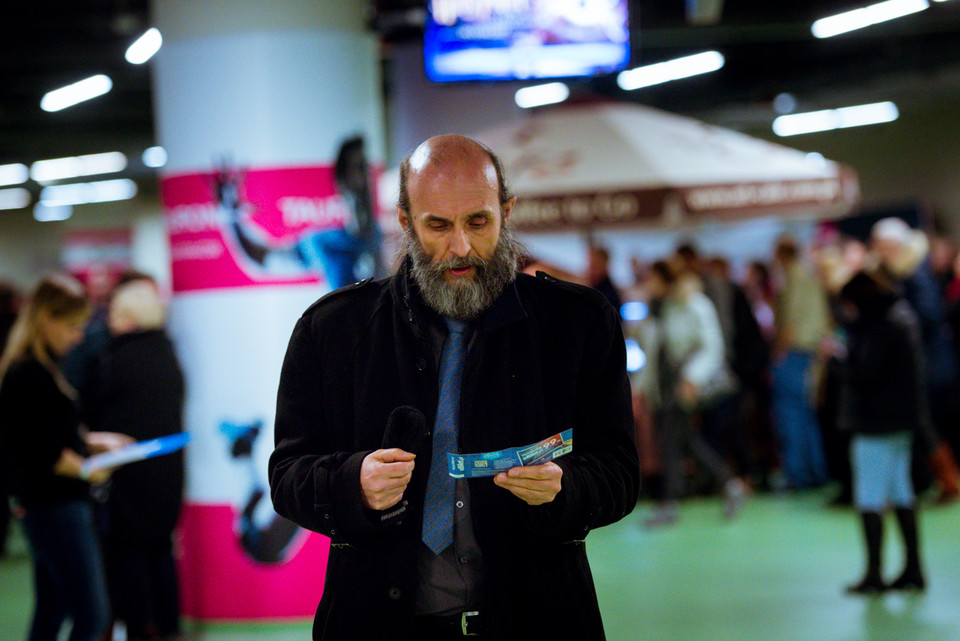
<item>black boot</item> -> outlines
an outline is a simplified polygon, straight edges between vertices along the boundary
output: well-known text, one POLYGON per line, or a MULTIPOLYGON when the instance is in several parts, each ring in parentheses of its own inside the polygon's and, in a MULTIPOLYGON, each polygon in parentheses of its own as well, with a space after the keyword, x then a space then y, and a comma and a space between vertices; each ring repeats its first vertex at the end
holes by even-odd
POLYGON ((919 539, 916 512, 911 508, 896 508, 896 515, 902 536, 905 549, 905 568, 901 574, 889 587, 896 590, 916 590, 921 591, 925 589, 925 580, 921 568, 919 557, 919 539))
POLYGON ((881 577, 881 555, 883 526, 881 514, 876 512, 861 512, 861 517, 867 553, 867 568, 864 578, 858 583, 847 587, 846 592, 853 594, 879 594, 888 589, 881 577))

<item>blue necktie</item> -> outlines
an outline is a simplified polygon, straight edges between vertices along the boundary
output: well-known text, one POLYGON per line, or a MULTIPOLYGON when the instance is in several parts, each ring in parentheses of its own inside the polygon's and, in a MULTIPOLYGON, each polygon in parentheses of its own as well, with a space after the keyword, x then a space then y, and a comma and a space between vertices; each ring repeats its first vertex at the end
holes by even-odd
POLYGON ((455 481, 448 473, 447 452, 456 452, 461 396, 461 383, 465 353, 465 335, 466 323, 445 318, 449 332, 444 344, 440 361, 439 376, 440 380, 438 408, 433 434, 432 458, 425 500, 422 539, 435 554, 439 554, 453 543, 454 503, 455 481))

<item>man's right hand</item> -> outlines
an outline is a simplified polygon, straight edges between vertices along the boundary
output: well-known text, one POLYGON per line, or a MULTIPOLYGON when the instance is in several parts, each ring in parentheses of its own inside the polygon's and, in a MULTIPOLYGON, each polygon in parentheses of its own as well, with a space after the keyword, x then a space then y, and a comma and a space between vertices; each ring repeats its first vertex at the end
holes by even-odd
POLYGON ((365 457, 361 465, 360 478, 364 504, 368 508, 375 510, 385 510, 397 504, 400 500, 412 477, 415 455, 398 448, 375 450, 365 457))

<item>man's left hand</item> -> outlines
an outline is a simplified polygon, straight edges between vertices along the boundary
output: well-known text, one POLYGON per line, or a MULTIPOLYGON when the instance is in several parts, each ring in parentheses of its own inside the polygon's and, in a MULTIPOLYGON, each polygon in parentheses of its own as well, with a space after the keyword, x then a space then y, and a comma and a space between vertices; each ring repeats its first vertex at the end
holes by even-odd
POLYGON ((561 490, 562 469, 555 462, 548 462, 543 464, 510 468, 507 472, 501 472, 494 477, 495 484, 509 491, 517 497, 530 505, 540 505, 552 502, 561 490))

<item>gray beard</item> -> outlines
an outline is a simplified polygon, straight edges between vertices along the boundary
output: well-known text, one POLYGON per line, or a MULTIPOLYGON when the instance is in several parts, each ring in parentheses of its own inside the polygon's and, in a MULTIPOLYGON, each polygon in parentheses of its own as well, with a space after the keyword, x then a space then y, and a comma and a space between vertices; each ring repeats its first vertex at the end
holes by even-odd
POLYGON ((523 250, 522 246, 515 240, 509 227, 503 224, 494 254, 488 261, 473 256, 433 262, 423 249, 411 225, 400 237, 400 251, 411 258, 411 273, 420 290, 426 304, 432 309, 443 315, 458 320, 466 321, 474 319, 491 306, 509 284, 515 280, 518 260, 523 250), (448 282, 445 276, 446 270, 468 267, 474 267, 474 276, 448 282))

